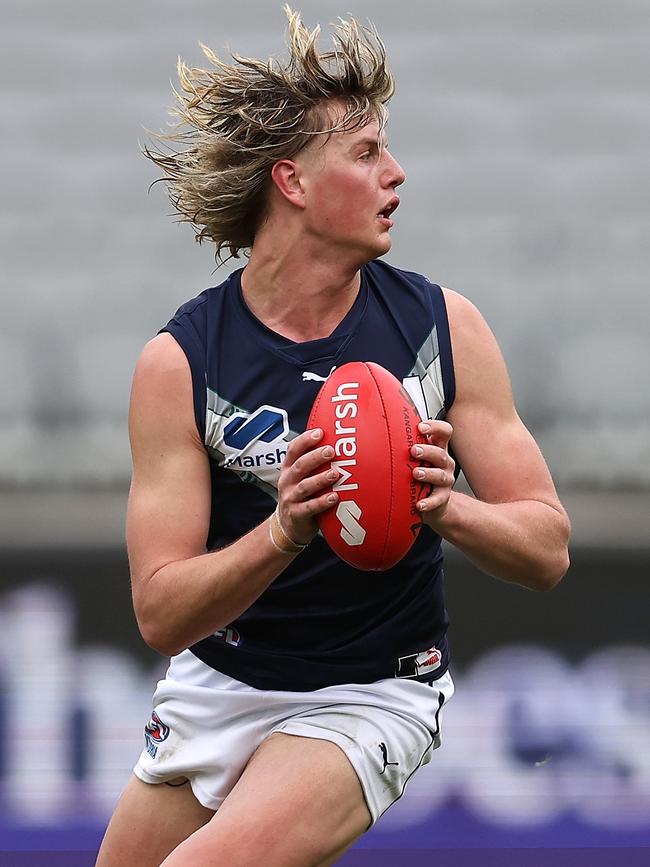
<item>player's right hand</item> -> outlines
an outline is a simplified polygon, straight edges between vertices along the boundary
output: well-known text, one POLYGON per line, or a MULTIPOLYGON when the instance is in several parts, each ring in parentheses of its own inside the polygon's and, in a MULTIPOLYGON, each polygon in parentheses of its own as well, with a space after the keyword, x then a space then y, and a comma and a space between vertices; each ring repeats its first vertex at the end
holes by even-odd
POLYGON ((331 486, 339 476, 338 472, 330 467, 329 463, 335 455, 332 446, 322 446, 323 431, 319 429, 311 429, 301 434, 290 442, 282 467, 278 482, 278 511, 282 528, 292 541, 298 544, 307 544, 313 539, 318 530, 316 516, 334 506, 338 501, 338 495, 331 490, 331 486))

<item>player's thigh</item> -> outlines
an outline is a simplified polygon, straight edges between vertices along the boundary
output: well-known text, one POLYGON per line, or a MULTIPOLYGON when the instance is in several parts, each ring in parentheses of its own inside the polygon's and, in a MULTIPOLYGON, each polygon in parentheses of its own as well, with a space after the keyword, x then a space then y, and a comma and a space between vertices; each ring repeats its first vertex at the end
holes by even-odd
POLYGON ((202 806, 194 796, 189 783, 179 784, 182 780, 174 781, 174 785, 145 783, 135 776, 132 776, 117 805, 104 837, 95 867, 158 867, 174 848, 212 818, 215 812, 202 806))
POLYGON ((258 748, 235 786, 211 821, 179 846, 165 861, 163 867, 190 867, 199 863, 204 867, 227 864, 231 867, 249 867, 254 864, 262 864, 266 867, 312 867, 332 863, 332 859, 355 841, 371 825, 371 817, 357 776, 344 752, 336 745, 328 741, 277 733, 272 735, 258 748))

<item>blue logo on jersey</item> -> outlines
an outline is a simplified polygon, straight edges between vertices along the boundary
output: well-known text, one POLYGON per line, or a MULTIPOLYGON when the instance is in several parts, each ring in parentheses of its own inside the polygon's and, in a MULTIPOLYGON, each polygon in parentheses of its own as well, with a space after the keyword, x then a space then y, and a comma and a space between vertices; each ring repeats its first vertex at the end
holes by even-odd
POLYGON ((258 440, 266 443, 270 443, 286 434, 287 429, 286 415, 273 408, 264 406, 260 408, 250 416, 237 414, 224 428, 223 439, 226 445, 233 449, 242 450, 251 443, 258 440))

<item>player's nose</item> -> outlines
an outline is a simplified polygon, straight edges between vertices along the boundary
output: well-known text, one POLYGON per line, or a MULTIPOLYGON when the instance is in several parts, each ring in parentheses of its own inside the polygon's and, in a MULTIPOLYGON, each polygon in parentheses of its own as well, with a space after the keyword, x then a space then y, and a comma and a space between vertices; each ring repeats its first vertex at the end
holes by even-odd
POLYGON ((389 151, 385 150, 384 155, 386 162, 385 170, 386 186, 397 187, 405 181, 406 177, 405 173, 401 165, 389 151))

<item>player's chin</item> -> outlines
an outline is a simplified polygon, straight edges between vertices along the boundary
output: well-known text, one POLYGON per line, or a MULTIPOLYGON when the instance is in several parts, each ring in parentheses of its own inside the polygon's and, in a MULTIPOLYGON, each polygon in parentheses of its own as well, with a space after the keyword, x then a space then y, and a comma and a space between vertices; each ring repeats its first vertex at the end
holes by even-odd
POLYGON ((359 262, 363 264, 378 258, 384 255, 391 249, 392 242, 386 231, 370 239, 366 238, 362 244, 358 244, 357 249, 359 256, 359 262))
POLYGON ((392 240, 388 232, 389 231, 382 231, 377 237, 374 244, 375 251, 375 257, 384 255, 386 253, 392 248, 392 240))

